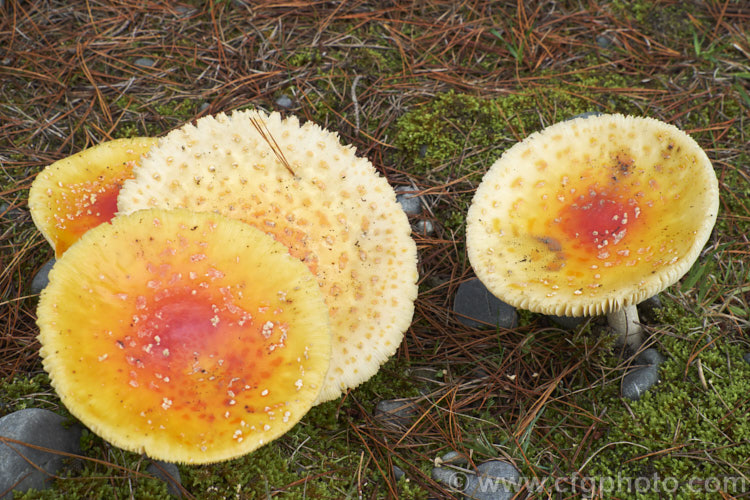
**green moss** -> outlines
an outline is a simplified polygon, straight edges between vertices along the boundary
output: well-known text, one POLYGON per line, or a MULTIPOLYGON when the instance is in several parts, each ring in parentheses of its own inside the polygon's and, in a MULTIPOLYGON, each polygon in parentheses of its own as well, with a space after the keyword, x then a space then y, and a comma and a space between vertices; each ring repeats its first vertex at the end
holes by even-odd
POLYGON ((622 78, 611 75, 600 77, 590 75, 577 77, 573 82, 552 81, 545 85, 494 99, 489 99, 451 92, 439 95, 432 101, 414 108, 397 120, 394 142, 402 163, 415 173, 442 180, 451 180, 468 175, 470 180, 478 181, 483 173, 504 150, 526 136, 550 124, 590 111, 635 113, 634 105, 625 98, 605 90, 609 88, 626 86, 626 82, 622 78), (540 121, 540 116, 548 116, 550 121, 546 123, 540 121))
POLYGON ((309 64, 316 64, 321 62, 322 58, 320 51, 314 48, 299 49, 288 56, 286 63, 291 67, 300 67, 309 64))
MULTIPOLYGON (((454 416, 466 439, 462 446, 475 452, 475 461, 495 457, 499 448, 514 458, 524 477, 546 480, 548 486, 556 484, 562 493, 591 494, 591 485, 579 478, 594 480, 604 498, 675 499, 710 498, 717 481, 728 486, 727 494, 747 493, 750 483, 741 478, 748 475, 747 458, 750 454, 750 424, 747 419, 750 408, 750 365, 742 360, 743 347, 727 340, 717 327, 705 327, 703 318, 664 298, 666 306, 658 311, 657 348, 667 358, 659 368, 660 382, 637 401, 625 400, 620 396, 619 377, 583 390, 589 384, 585 376, 577 377, 558 387, 522 436, 513 437, 514 429, 494 415, 489 404, 481 412, 454 416), (698 359, 706 382, 704 389, 698 370, 698 359), (550 450, 561 450, 555 453, 550 461, 550 450)), ((583 374, 602 366, 613 370, 623 361, 611 351, 604 348, 593 359, 588 359, 576 373, 583 374)), ((521 415, 526 414, 528 408, 520 408, 521 415)), ((573 336, 573 344, 582 341, 573 336)), ((581 352, 591 352, 584 346, 581 352)))
MULTIPOLYGON (((679 5, 660 5, 647 0, 614 0, 609 6, 615 15, 623 17, 637 23, 642 30, 661 41, 686 39, 685 34, 690 32, 692 26, 690 15, 694 14, 695 9, 688 3, 683 3, 679 5)), ((691 17, 697 21, 696 16, 691 17)))
MULTIPOLYGON (((590 450, 601 450, 586 465, 582 475, 603 478, 656 478, 668 485, 674 477, 678 480, 739 477, 735 464, 742 464, 750 454, 750 425, 746 419, 750 408, 750 366, 742 360, 743 351, 739 346, 725 341, 717 328, 704 329, 702 319, 670 303, 658 313, 667 333, 658 336, 660 352, 668 358, 659 369, 660 383, 645 393, 639 401, 623 401, 616 392, 617 385, 613 383, 599 404, 607 408, 603 424, 598 426, 592 421, 602 434, 598 442, 588 444, 590 450), (704 388, 699 376, 698 359, 707 384, 704 388)), ((679 491, 672 493, 645 491, 631 498, 695 498, 684 484, 679 491)), ((572 467, 578 469, 591 456, 582 454, 572 467)), ((570 442, 559 436, 554 441, 561 446, 570 446, 570 442)), ((590 405, 582 399, 574 404, 590 405)))
POLYGON ((31 408, 43 408, 54 409, 58 407, 56 397, 52 391, 49 381, 49 377, 45 372, 31 377, 20 375, 14 377, 8 380, 0 382, 0 416, 24 409, 31 408))

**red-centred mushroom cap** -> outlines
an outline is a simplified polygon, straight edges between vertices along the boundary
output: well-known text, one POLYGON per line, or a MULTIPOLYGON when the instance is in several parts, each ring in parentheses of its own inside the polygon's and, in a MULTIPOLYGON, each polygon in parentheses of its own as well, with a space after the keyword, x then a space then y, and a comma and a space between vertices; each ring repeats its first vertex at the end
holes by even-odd
POLYGON ((338 136, 310 122, 300 125, 296 118, 283 119, 277 114, 267 115, 253 110, 212 117, 206 117, 167 134, 134 171, 135 177, 125 183, 118 201, 119 209, 124 213, 148 207, 181 207, 193 210, 217 211, 257 227, 287 246, 291 254, 305 262, 318 279, 330 312, 333 340, 331 368, 319 401, 327 401, 370 378, 397 349, 411 321, 417 290, 416 246, 411 236, 408 220, 396 200, 394 191, 366 158, 356 157, 354 148, 340 144, 338 136))
POLYGON ((55 388, 70 412, 96 433, 117 446, 163 460, 187 463, 207 463, 233 458, 249 452, 286 432, 309 410, 321 389, 330 359, 330 334, 327 311, 315 278, 300 261, 289 256, 285 247, 251 226, 219 215, 184 211, 146 210, 116 218, 89 231, 59 259, 50 274, 50 283, 42 293, 37 311, 43 362, 55 388))
POLYGON ((677 128, 654 119, 614 115, 603 115, 558 123, 532 135, 509 149, 487 172, 477 190, 467 217, 467 245, 469 258, 478 277, 496 296, 515 306, 543 313, 573 316, 602 314, 635 304, 674 283, 691 267, 711 233, 718 211, 718 183, 709 159, 695 141, 677 128))
POLYGON ((117 211, 117 196, 124 181, 132 176, 132 170, 138 159, 156 143, 157 139, 140 137, 114 140, 99 144, 49 165, 34 179, 29 194, 29 206, 33 221, 55 251, 57 258, 87 230, 111 219, 117 211))

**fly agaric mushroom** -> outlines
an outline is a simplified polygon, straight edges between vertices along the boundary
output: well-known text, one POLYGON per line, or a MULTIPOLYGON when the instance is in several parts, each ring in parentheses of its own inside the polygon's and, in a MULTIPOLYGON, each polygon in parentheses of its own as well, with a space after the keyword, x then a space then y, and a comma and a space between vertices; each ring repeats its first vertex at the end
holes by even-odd
POLYGON ((331 354, 327 310, 315 278, 302 263, 288 255, 286 247, 251 226, 219 215, 185 211, 146 210, 118 217, 89 231, 58 260, 50 275, 50 283, 42 293, 37 312, 43 363, 55 388, 70 412, 96 433, 117 446, 171 462, 206 463, 233 458, 249 452, 285 433, 307 412, 320 392, 331 354))
POLYGON ((693 264, 709 237, 718 212, 718 182, 708 157, 693 139, 675 127, 654 119, 615 115, 601 115, 558 123, 534 134, 509 149, 489 168, 476 192, 467 216, 467 246, 469 259, 478 277, 496 296, 514 306, 546 314, 573 316, 608 314, 610 325, 618 331, 621 342, 633 346, 640 344, 641 334, 635 305, 679 280, 693 264))
POLYGON ((396 350, 410 324, 417 291, 416 246, 411 237, 407 218, 396 201, 394 191, 368 160, 355 156, 354 148, 341 145, 336 134, 324 130, 309 121, 301 126, 296 118, 282 119, 277 112, 268 116, 258 111, 239 111, 227 116, 206 117, 169 133, 144 157, 133 178, 125 183, 118 199, 119 210, 124 214, 147 207, 184 208, 199 211, 215 211, 255 226, 286 245, 292 255, 305 262, 317 278, 329 309, 333 338, 332 360, 327 380, 318 402, 328 401, 369 379, 396 350))
POLYGON ((115 215, 118 194, 123 182, 132 176, 132 170, 138 159, 156 143, 157 139, 140 137, 108 141, 57 161, 47 167, 34 179, 29 194, 29 206, 33 221, 55 251, 56 257, 60 257, 81 235, 91 228, 108 221, 115 215))

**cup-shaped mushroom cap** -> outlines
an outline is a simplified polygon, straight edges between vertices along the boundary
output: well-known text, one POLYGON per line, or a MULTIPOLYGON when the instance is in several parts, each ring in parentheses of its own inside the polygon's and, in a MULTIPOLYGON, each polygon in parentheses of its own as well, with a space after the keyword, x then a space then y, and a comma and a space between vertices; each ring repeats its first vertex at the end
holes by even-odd
POLYGON ((490 167, 477 190, 467 215, 467 246, 469 259, 478 277, 496 296, 515 306, 542 313, 571 316, 604 314, 642 301, 677 281, 692 265, 709 237, 718 212, 718 183, 709 159, 695 141, 677 128, 654 119, 615 115, 603 115, 558 123, 532 135, 509 149, 490 167))
POLYGON ((117 210, 117 196, 124 181, 132 176, 132 170, 138 159, 156 143, 157 139, 140 137, 108 141, 57 161, 47 167, 34 179, 29 194, 29 206, 33 221, 55 251, 57 257, 61 256, 82 234, 94 227, 113 218, 117 210))
POLYGON ((330 312, 333 340, 331 370, 318 402, 334 399, 344 391, 369 379, 397 349, 411 321, 417 290, 416 248, 406 216, 396 201, 395 192, 368 160, 356 156, 353 148, 341 145, 337 135, 309 122, 301 126, 296 118, 283 119, 275 113, 268 116, 258 111, 242 111, 201 119, 169 133, 149 153, 135 171, 135 177, 125 183, 118 200, 119 210, 124 213, 148 207, 180 207, 201 211, 216 211, 255 226, 286 245, 292 255, 303 261, 317 277, 330 312))
POLYGON ((285 433, 307 412, 319 394, 329 362, 331 342, 327 310, 315 278, 303 264, 289 255, 285 247, 255 228, 220 215, 184 211, 146 210, 118 217, 89 231, 58 260, 50 274, 50 283, 42 293, 37 311, 43 364, 65 406, 90 429, 117 446, 171 462, 209 463, 241 456, 285 433))

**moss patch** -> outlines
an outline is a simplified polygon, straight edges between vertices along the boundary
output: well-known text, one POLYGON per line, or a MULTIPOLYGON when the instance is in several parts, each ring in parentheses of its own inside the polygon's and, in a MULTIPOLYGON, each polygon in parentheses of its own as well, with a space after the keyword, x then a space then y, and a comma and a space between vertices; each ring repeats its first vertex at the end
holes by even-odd
MULTIPOLYGON (((567 427, 565 433, 549 433, 548 440, 560 449, 574 449, 570 446, 585 445, 586 450, 567 469, 580 471, 580 476, 592 479, 593 485, 579 481, 578 492, 599 484, 604 495, 632 498, 707 498, 718 480, 732 488, 723 490, 732 495, 748 491, 750 483, 741 479, 750 469, 747 459, 750 454, 750 423, 746 420, 750 409, 750 364, 744 362, 742 347, 728 341, 717 327, 704 327, 701 318, 670 302, 665 308, 657 310, 660 322, 657 348, 667 359, 659 368, 660 382, 636 402, 619 397, 619 379, 603 388, 592 388, 573 399, 571 405, 599 415, 600 419, 588 419, 589 427, 578 429, 567 427)), ((611 358, 609 364, 614 367, 617 359, 611 358)))

